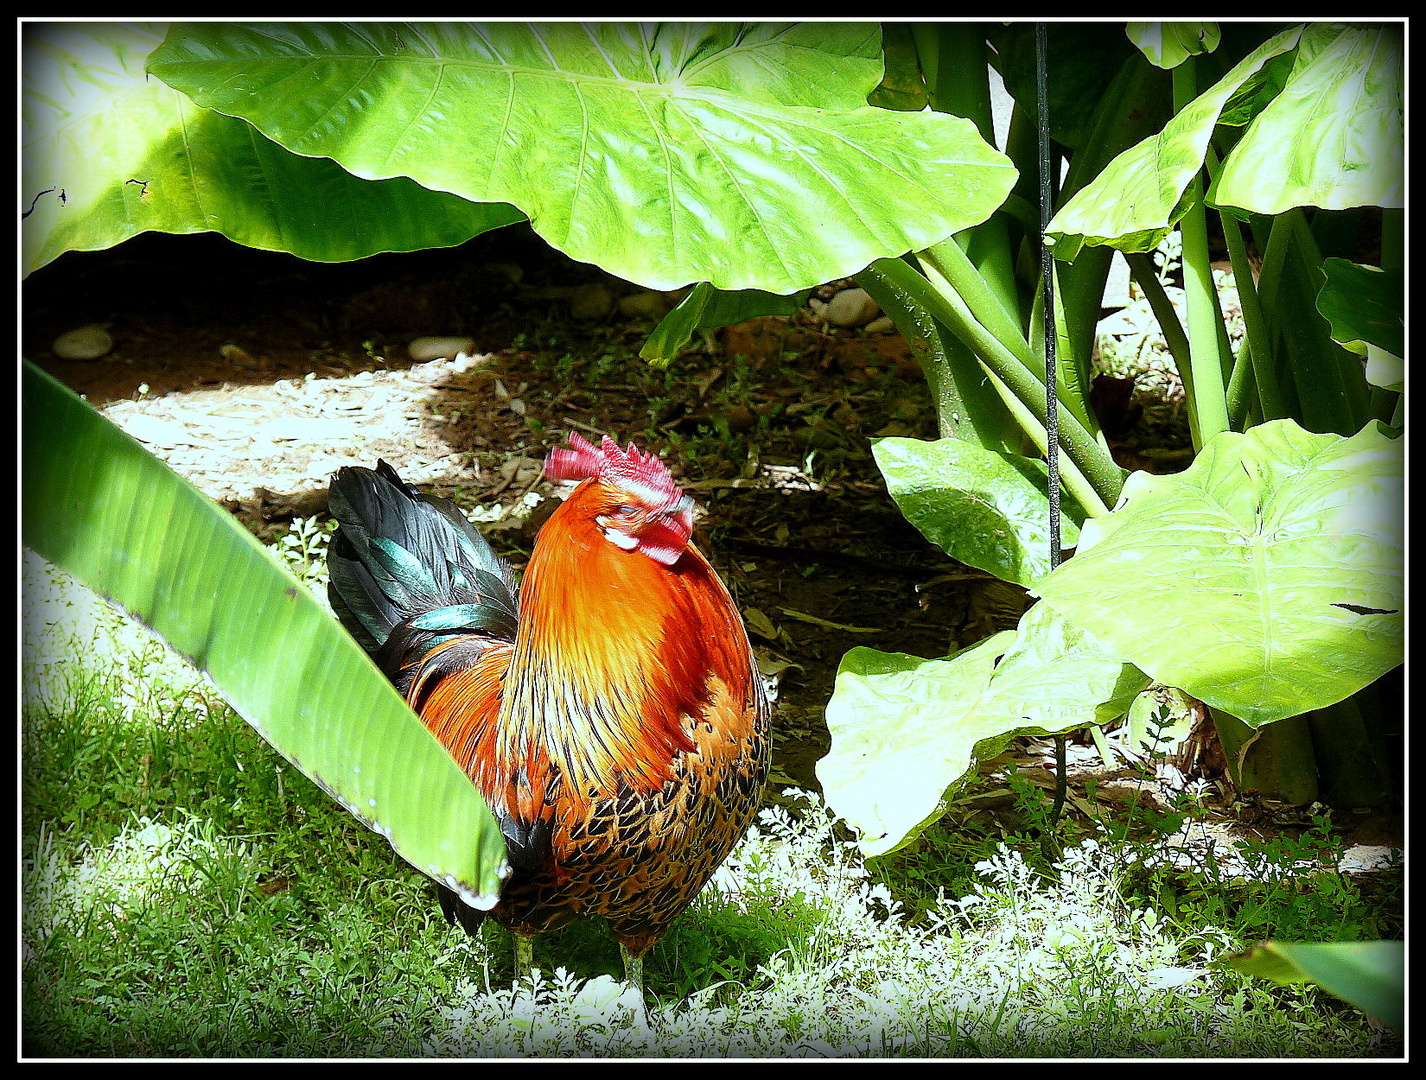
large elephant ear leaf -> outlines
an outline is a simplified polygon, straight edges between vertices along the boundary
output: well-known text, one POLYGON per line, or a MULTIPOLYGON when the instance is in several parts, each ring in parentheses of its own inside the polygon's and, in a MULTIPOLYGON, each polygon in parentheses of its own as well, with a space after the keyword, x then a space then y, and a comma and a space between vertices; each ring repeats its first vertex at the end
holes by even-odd
POLYGON ((149 72, 210 110, 239 118, 297 155, 333 158, 352 174, 371 179, 407 176, 429 189, 520 208, 546 242, 570 255, 650 288, 669 289, 704 280, 723 290, 759 289, 783 295, 859 272, 876 259, 924 249, 991 216, 1017 179, 1010 160, 982 140, 970 120, 933 112, 894 112, 865 105, 882 76, 880 28, 874 23, 756 24, 511 23, 176 24, 148 63, 149 72))
POLYGON ((1143 674, 1108 651, 1092 637, 1038 605, 1027 614, 1016 631, 1004 631, 941 661, 856 647, 842 659, 826 718, 833 745, 816 769, 829 805, 860 833, 859 843, 866 857, 882 856, 912 842, 926 827, 943 816, 951 798, 968 782, 976 762, 996 757, 1016 736, 1060 733, 1122 716, 1149 681, 1143 674))
POLYGON ((458 891, 473 907, 492 907, 506 870, 504 845, 498 827, 474 786, 347 633, 239 523, 50 376, 26 361, 23 370, 22 540, 26 545, 147 625, 208 676, 231 705, 290 761, 390 843, 412 865, 458 891))
POLYGON ((1301 35, 1301 27, 1291 27, 1277 34, 1239 61, 1229 72, 1180 111, 1160 131, 1121 153, 1091 182, 1079 190, 1057 211, 1046 232, 1058 258, 1071 262, 1082 246, 1106 244, 1127 252, 1151 251, 1188 210, 1192 181, 1202 168, 1216 126, 1235 97, 1273 58, 1293 50, 1301 35))
POLYGON ((1308 205, 1333 210, 1365 205, 1402 208, 1404 202, 1404 35, 1400 24, 1365 26, 1316 24, 1305 30, 1293 69, 1283 89, 1252 122, 1224 162, 1222 172, 1207 196, 1211 204, 1265 214, 1277 214, 1293 207, 1308 205))
POLYGON ((505 204, 477 204, 447 193, 427 190, 403 175, 375 183, 352 175, 330 158, 293 155, 240 119, 206 109, 145 73, 145 64, 164 37, 161 25, 50 23, 26 25, 22 42, 22 191, 28 209, 21 226, 24 271, 32 271, 70 250, 104 250, 146 230, 178 234, 215 230, 248 247, 285 251, 319 262, 348 261, 379 253, 458 245, 485 231, 523 219, 522 214, 505 204))
MULTIPOLYGON (((1050 524, 1047 474, 1043 462, 1018 455, 1003 454, 957 437, 931 441, 891 437, 876 440, 871 448, 888 490, 908 521, 955 559, 1027 588, 1051 570, 1048 558, 1050 524)), ((1072 498, 1065 497, 1063 526, 1065 547, 1074 547, 1085 512, 1072 498)))
POLYGON ((1404 660, 1404 460, 1401 442, 1375 422, 1349 438, 1306 431, 1290 420, 1277 420, 1242 433, 1224 432, 1208 442, 1187 471, 1168 475, 1132 474, 1113 513, 1084 523, 1077 554, 1034 586, 1047 605, 1152 676, 1254 726, 1327 707, 1355 693, 1404 660))

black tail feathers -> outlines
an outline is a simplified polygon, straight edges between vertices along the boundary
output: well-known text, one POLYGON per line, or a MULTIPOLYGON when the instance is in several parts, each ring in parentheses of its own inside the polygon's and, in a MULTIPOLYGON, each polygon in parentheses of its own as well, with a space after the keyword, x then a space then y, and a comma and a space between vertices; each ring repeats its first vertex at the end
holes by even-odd
POLYGON ((449 499, 423 494, 402 480, 390 465, 380 460, 375 470, 345 466, 334 475, 329 487, 329 509, 340 524, 328 553, 330 603, 344 625, 393 679, 402 668, 448 638, 471 635, 492 640, 514 640, 517 614, 516 587, 507 566, 449 499))

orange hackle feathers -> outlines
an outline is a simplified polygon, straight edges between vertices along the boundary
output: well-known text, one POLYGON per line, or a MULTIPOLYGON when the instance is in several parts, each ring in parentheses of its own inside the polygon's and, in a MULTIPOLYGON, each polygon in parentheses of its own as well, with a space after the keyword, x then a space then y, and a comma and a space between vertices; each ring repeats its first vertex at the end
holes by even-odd
MULTIPOLYGON (((539 933, 578 915, 605 915, 628 952, 638 958, 696 895, 745 830, 757 809, 768 760, 768 707, 738 610, 716 572, 690 541, 693 506, 659 458, 605 438, 600 447, 572 434, 569 449, 554 449, 546 459, 546 476, 580 483, 541 528, 521 585, 514 638, 494 641, 489 633, 409 635, 414 644, 392 672, 413 707, 481 790, 505 833, 514 872, 491 916, 521 934, 539 933)), ((401 626, 444 627, 468 610, 451 606, 431 615, 407 615, 401 626)), ((446 906, 470 930, 480 915, 446 906)))

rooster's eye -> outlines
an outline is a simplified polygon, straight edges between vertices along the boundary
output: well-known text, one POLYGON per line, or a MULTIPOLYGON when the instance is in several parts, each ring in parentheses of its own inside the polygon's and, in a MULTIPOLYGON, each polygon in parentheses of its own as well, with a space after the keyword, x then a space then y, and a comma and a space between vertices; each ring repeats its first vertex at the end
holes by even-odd
POLYGON ((637 515, 638 511, 636 507, 628 505, 619 505, 614 508, 613 515, 618 518, 626 521, 631 519, 637 515))

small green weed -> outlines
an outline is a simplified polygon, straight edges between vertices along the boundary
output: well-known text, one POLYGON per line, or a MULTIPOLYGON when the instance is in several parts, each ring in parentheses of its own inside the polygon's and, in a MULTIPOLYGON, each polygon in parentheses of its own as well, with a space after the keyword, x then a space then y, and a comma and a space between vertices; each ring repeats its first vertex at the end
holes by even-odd
POLYGON ((298 517, 293 519, 286 532, 278 537, 272 547, 296 577, 305 584, 314 595, 321 596, 325 593, 327 582, 326 551, 337 524, 334 519, 321 519, 313 517, 298 517))

